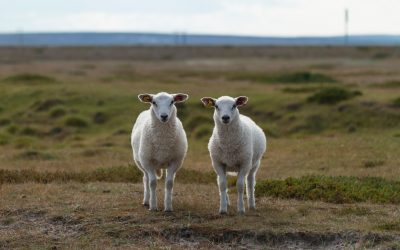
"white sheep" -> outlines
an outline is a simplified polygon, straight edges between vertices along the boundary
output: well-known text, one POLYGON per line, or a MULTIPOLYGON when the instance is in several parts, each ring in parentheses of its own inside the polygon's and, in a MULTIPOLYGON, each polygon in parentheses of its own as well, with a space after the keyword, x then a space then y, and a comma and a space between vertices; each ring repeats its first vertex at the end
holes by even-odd
POLYGON ((250 209, 255 209, 255 199, 254 195, 255 181, 255 175, 260 165, 260 161, 266 150, 266 138, 263 130, 252 121, 249 117, 239 114, 238 107, 245 105, 249 99, 244 96, 235 98, 224 96, 217 99, 209 97, 203 97, 201 100, 206 107, 215 107, 214 116, 215 126, 208 145, 213 167, 218 176, 218 183, 220 194, 220 208, 219 212, 223 214, 227 213, 227 208, 229 201, 226 176, 227 172, 238 172, 237 185, 237 190, 238 194, 237 207, 239 213, 243 214, 245 210, 243 199, 244 185, 246 182, 248 205, 250 209))
POLYGON ((181 122, 177 117, 177 110, 174 103, 183 102, 188 99, 188 95, 184 94, 170 94, 163 92, 155 95, 149 94, 140 94, 138 97, 142 102, 151 104, 150 109, 142 112, 138 117, 134 125, 131 136, 131 142, 134 160, 137 166, 143 173, 144 195, 143 204, 153 211, 157 210, 157 204, 156 191, 157 179, 162 178, 162 169, 166 168, 164 211, 169 212, 173 210, 172 205, 172 192, 175 175, 177 171, 181 166, 186 154, 188 145, 186 135, 181 122))

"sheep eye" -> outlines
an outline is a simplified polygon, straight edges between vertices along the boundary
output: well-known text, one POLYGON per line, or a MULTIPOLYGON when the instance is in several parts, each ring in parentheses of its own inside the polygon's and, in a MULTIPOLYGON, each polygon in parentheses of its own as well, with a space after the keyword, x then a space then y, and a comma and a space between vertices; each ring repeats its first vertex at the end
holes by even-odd
POLYGON ((171 101, 170 105, 172 105, 174 102, 175 101, 171 101))
POLYGON ((232 106, 232 110, 236 108, 238 106, 234 105, 232 106))
POLYGON ((156 102, 152 101, 152 104, 156 106, 157 106, 156 102))
POLYGON ((219 107, 216 105, 215 106, 215 107, 218 111, 219 107))

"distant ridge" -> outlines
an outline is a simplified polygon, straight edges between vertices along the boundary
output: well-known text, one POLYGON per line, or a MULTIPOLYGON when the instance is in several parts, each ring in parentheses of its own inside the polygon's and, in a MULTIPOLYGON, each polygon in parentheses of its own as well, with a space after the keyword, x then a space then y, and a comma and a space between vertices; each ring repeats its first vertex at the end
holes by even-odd
MULTIPOLYGON (((180 33, 169 34, 157 33, 95 33, 87 32, 81 33, 16 33, 0 34, 0 46, 88 46, 92 45, 101 46, 158 45, 345 45, 345 39, 343 36, 321 37, 267 37, 245 36, 215 35, 204 35, 180 33)), ((400 45, 400 35, 360 35, 356 36, 350 36, 348 40, 348 45, 400 45)))

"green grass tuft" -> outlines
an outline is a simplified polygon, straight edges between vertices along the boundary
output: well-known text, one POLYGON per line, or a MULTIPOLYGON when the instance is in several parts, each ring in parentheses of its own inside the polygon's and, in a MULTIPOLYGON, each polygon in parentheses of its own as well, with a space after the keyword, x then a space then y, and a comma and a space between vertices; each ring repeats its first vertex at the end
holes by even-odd
POLYGON ((59 99, 46 99, 48 100, 39 101, 33 104, 33 108, 34 107, 36 111, 46 111, 55 106, 64 104, 64 101, 59 99))
POLYGON ((373 87, 386 88, 400 88, 400 81, 387 81, 389 82, 385 82, 380 84, 376 84, 372 85, 373 87))
POLYGON ((315 102, 321 104, 335 104, 342 101, 350 99, 356 96, 363 94, 359 91, 350 91, 342 88, 336 87, 329 87, 331 88, 326 88, 322 89, 307 99, 310 102, 315 102))
POLYGON ((282 92, 289 93, 311 93, 316 91, 320 89, 320 87, 286 87, 282 89, 282 92))
POLYGON ((0 118, 0 126, 2 126, 9 125, 11 122, 11 120, 6 118, 2 118, 1 120, 0 118))
POLYGON ((212 126, 207 124, 202 124, 195 129, 193 133, 195 138, 197 139, 201 139, 206 137, 210 137, 212 133, 212 126))
POLYGON ((188 117, 185 121, 185 129, 192 131, 196 129, 199 126, 203 124, 209 124, 210 126, 214 123, 212 117, 209 115, 195 115, 188 117))
POLYGON ((55 83, 56 81, 57 80, 51 77, 37 74, 27 73, 21 73, 23 74, 18 74, 7 77, 3 79, 4 82, 13 83, 17 83, 15 82, 22 83, 55 83))
POLYGON ((88 127, 88 122, 84 119, 80 117, 73 116, 71 117, 66 118, 65 123, 65 125, 71 127, 84 128, 88 127))
POLYGON ((7 127, 7 132, 11 134, 16 134, 18 132, 19 128, 17 125, 11 125, 7 127))
POLYGON ((306 176, 298 178, 288 178, 284 180, 265 180, 257 182, 256 191, 257 196, 269 196, 287 199, 312 200, 316 200, 334 203, 349 203, 360 202, 387 203, 400 204, 400 181, 390 181, 382 178, 374 177, 351 177, 339 176, 335 177, 323 176, 306 176))
POLYGON ((297 84, 320 83, 333 83, 337 82, 333 77, 320 73, 316 73, 305 71, 289 73, 284 73, 273 75, 268 75, 260 73, 250 72, 242 73, 234 75, 229 79, 236 80, 246 80, 255 82, 266 83, 289 83, 289 84, 293 83, 297 84))
POLYGON ((22 128, 19 132, 19 134, 24 135, 31 136, 35 136, 40 135, 40 132, 33 128, 29 127, 26 127, 22 128))
POLYGON ((109 118, 108 115, 103 112, 96 112, 93 116, 93 123, 98 124, 103 124, 107 122, 109 118))
POLYGON ((9 142, 9 138, 8 136, 4 134, 0 134, 0 145, 7 145, 9 142))
POLYGON ((400 97, 398 98, 396 98, 393 102, 393 107, 400 108, 400 97))
POLYGON ((50 117, 53 118, 58 118, 63 116, 66 115, 67 111, 63 108, 61 107, 57 107, 53 109, 50 112, 50 117))
POLYGON ((366 161, 363 163, 363 167, 366 168, 372 168, 384 165, 385 161, 381 160, 368 160, 370 161, 366 161))
POLYGON ((304 71, 303 72, 299 72, 283 74, 272 77, 271 81, 282 83, 335 83, 336 81, 335 79, 327 75, 319 73, 316 73, 304 71))
MULTIPOLYGON (((100 181, 101 182, 122 182, 137 183, 142 181, 142 173, 136 166, 114 166, 116 167, 104 168, 100 168, 92 171, 72 172, 63 171, 51 172, 41 172, 33 170, 8 170, 0 169, 0 183, 17 183, 36 182, 40 183, 63 182, 73 181, 83 183, 100 181)), ((181 183, 211 183, 216 182, 216 175, 213 173, 203 173, 198 171, 183 169, 178 171, 176 180, 181 183)), ((37 157, 37 152, 35 151, 25 153, 25 155, 29 155, 29 157, 37 157)))
POLYGON ((377 229, 388 231, 400 231, 400 221, 397 221, 389 223, 384 223, 377 226, 377 229))
MULTIPOLYGON (((329 176, 306 176, 298 178, 289 178, 282 180, 261 180, 256 183, 256 196, 268 196, 285 199, 291 199, 319 201, 334 203, 350 203, 365 202, 389 204, 400 204, 400 181, 392 181, 376 177, 349 177, 339 176, 335 177, 329 176)), ((0 170, 0 183, 16 183, 35 182, 42 183, 75 181, 84 183, 100 181, 103 182, 122 182, 139 183, 142 179, 142 172, 134 166, 119 166, 108 168, 102 168, 91 171, 73 172, 62 171, 52 172, 41 172, 33 170, 0 170)), ((186 169, 182 169, 178 171, 176 180, 181 183, 196 183, 201 184, 216 183, 216 177, 215 173, 211 172, 206 173, 198 171, 186 169)), ((366 212, 364 211, 343 211, 343 213, 353 213, 358 214, 366 212)), ((36 152, 28 153, 29 157, 37 157, 36 152)), ((235 182, 235 177, 229 182, 232 186, 235 182)))
POLYGON ((35 182, 39 183, 62 182, 74 181, 82 183, 93 182, 97 181, 118 182, 139 182, 141 179, 141 172, 132 167, 126 167, 122 166, 120 167, 104 168, 89 172, 68 172, 64 171, 50 172, 40 172, 33 170, 0 170, 0 183, 18 183, 35 182))
POLYGON ((23 160, 52 160, 56 158, 52 155, 48 153, 45 153, 33 150, 30 150, 23 152, 15 157, 18 159, 23 160))

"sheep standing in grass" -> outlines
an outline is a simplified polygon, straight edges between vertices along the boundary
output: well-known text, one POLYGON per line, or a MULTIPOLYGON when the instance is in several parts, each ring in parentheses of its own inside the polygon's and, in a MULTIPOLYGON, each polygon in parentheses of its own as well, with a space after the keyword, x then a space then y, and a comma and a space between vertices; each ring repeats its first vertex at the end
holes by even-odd
POLYGON ((249 117, 239 114, 238 107, 245 105, 248 101, 248 97, 242 96, 235 98, 224 96, 217 99, 206 97, 200 99, 206 107, 215 107, 214 116, 215 126, 208 145, 213 167, 218 176, 218 183, 220 194, 220 208, 219 212, 223 214, 227 213, 227 206, 229 205, 226 172, 238 172, 237 185, 237 192, 238 194, 237 207, 239 213, 243 214, 245 210, 243 199, 244 187, 246 182, 247 191, 248 205, 250 209, 255 209, 255 199, 254 195, 255 181, 255 175, 260 165, 260 161, 266 150, 266 138, 264 133, 261 128, 254 123, 249 117))
POLYGON ((162 169, 166 168, 165 192, 164 207, 165 212, 172 211, 172 192, 175 175, 177 171, 181 166, 186 154, 188 145, 186 135, 181 122, 177 117, 177 110, 174 104, 180 102, 186 101, 189 95, 183 94, 170 94, 163 92, 155 95, 149 94, 140 94, 138 97, 142 102, 151 104, 150 109, 142 112, 138 117, 132 131, 131 138, 131 142, 134 160, 137 166, 143 173, 144 195, 143 204, 151 210, 157 210, 157 204, 156 191, 157 179, 162 178, 162 169))

